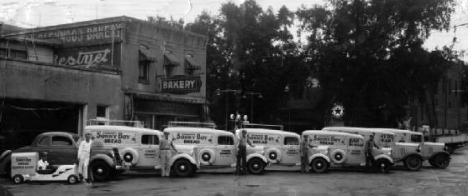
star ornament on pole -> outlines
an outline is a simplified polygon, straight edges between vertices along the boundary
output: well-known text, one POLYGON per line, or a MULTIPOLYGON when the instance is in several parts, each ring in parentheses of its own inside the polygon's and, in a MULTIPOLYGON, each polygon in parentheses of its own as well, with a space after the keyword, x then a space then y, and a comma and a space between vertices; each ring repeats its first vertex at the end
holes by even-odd
POLYGON ((336 118, 341 118, 344 114, 344 108, 343 106, 339 104, 335 104, 335 106, 331 109, 332 111, 332 116, 336 118))

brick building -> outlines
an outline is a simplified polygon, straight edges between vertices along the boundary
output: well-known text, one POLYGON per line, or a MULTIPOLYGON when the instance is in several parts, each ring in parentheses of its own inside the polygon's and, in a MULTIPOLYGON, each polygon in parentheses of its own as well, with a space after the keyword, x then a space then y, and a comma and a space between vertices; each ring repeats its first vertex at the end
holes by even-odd
POLYGON ((206 80, 206 36, 174 29, 128 17, 115 17, 90 21, 31 29, 27 29, 14 33, 4 34, 0 40, 0 83, 1 100, 0 134, 3 139, 1 149, 18 147, 28 143, 38 134, 45 131, 66 131, 80 133, 90 119, 135 120, 143 121, 145 127, 157 129, 162 129, 170 120, 189 121, 207 121, 206 80))

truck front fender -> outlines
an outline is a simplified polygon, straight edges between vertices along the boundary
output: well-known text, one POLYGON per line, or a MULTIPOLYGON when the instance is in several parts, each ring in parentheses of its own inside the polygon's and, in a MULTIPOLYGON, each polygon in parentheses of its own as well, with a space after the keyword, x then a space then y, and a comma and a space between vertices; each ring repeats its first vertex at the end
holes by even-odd
POLYGON ((267 160, 262 154, 258 153, 254 153, 247 155, 246 159, 247 163, 250 159, 255 158, 259 158, 266 164, 268 163, 267 160))
POLYGON ((417 153, 411 153, 407 154, 400 159, 394 161, 396 162, 403 161, 407 158, 411 156, 415 156, 422 160, 424 160, 421 154, 417 153))
POLYGON ((101 160, 107 163, 112 169, 116 169, 116 163, 115 163, 113 158, 106 154, 96 154, 90 157, 90 161, 89 162, 91 163, 95 161, 101 160))
POLYGON ((188 160, 199 169, 200 166, 196 163, 195 159, 189 155, 184 153, 180 154, 178 154, 174 156, 171 158, 169 164, 171 168, 173 164, 176 160, 177 160, 181 158, 187 159, 188 160))
POLYGON ((7 173, 8 173, 9 170, 11 170, 11 168, 6 168, 9 164, 11 161, 11 157, 12 151, 10 150, 6 150, 5 153, 4 151, 0 157, 0 174, 7 173))
POLYGON ((444 151, 440 151, 438 152, 437 152, 432 155, 428 158, 428 160, 432 159, 441 154, 443 154, 449 157, 450 160, 451 158, 450 153, 444 151))
POLYGON ((374 157, 375 160, 382 159, 388 159, 386 160, 390 161, 390 163, 394 164, 394 163, 393 159, 389 156, 384 154, 381 154, 374 157))
POLYGON ((325 155, 320 153, 315 153, 317 154, 314 154, 310 156, 309 155, 308 161, 309 165, 311 164, 314 159, 319 158, 319 157, 325 159, 330 165, 331 161, 329 157, 325 155))

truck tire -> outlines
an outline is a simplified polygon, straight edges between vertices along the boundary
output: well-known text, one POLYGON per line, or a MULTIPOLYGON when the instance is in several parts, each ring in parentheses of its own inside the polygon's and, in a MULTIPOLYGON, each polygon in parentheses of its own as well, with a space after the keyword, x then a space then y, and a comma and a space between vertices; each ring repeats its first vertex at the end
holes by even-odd
POLYGON ((444 154, 440 154, 435 157, 434 158, 434 162, 433 160, 435 167, 442 169, 445 169, 450 163, 450 159, 448 155, 444 154))
POLYGON ((95 161, 90 164, 91 170, 91 175, 93 175, 95 181, 104 181, 108 179, 110 177, 111 173, 111 169, 109 165, 105 162, 101 160, 97 160, 99 161, 95 161))
POLYGON ((419 157, 413 155, 408 157, 404 160, 404 164, 407 169, 411 171, 417 171, 421 169, 422 167, 422 159, 419 157))
POLYGON ((258 175, 262 173, 263 173, 265 167, 265 163, 259 158, 253 158, 249 160, 247 164, 247 168, 249 172, 249 173, 258 175))
POLYGON ((189 160, 182 158, 177 160, 176 160, 172 166, 173 171, 175 172, 176 176, 183 177, 187 177, 193 174, 194 172, 194 168, 192 164, 189 160))
POLYGON ((328 167, 328 164, 326 160, 322 158, 315 158, 312 162, 310 166, 311 166, 312 170, 318 173, 322 173, 326 171, 328 167))
POLYGON ((375 162, 375 166, 374 166, 376 170, 382 173, 388 173, 390 169, 392 164, 391 164, 389 160, 381 158, 381 159, 376 160, 375 162))

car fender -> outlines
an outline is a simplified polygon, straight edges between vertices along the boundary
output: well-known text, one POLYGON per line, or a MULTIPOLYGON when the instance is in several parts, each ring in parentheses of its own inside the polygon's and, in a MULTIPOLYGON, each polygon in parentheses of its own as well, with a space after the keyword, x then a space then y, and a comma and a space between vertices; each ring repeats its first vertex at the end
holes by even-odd
POLYGON ((6 169, 10 169, 11 168, 6 168, 6 166, 7 166, 10 161, 11 163, 11 157, 12 151, 10 150, 6 150, 8 151, 3 152, 1 156, 0 157, 0 174, 4 173, 5 171, 6 173, 6 169))
POLYGON ((328 163, 330 164, 331 162, 330 158, 327 156, 323 154, 319 153, 315 154, 314 154, 310 156, 309 155, 308 162, 310 164, 311 164, 313 160, 320 157, 321 158, 325 159, 327 162, 328 163))
POLYGON ((248 155, 247 155, 246 159, 247 163, 250 159, 255 158, 259 158, 266 164, 268 163, 266 157, 259 153, 253 153, 248 155))
POLYGON ((111 168, 115 169, 116 164, 115 163, 113 158, 108 155, 104 154, 96 154, 90 157, 90 161, 89 162, 91 163, 95 161, 102 160, 106 162, 111 168))
POLYGON ((397 161, 402 161, 406 159, 407 157, 411 156, 415 156, 421 159, 422 160, 424 160, 422 156, 420 155, 422 154, 416 153, 408 153, 410 154, 406 154, 400 159, 397 161))
POLYGON ((451 159, 450 153, 444 151, 440 151, 440 152, 433 153, 433 155, 432 155, 428 158, 429 160, 441 154, 445 154, 446 155, 450 158, 448 159, 451 159))
POLYGON ((193 165, 197 166, 197 169, 199 169, 199 165, 196 162, 194 158, 187 154, 183 153, 181 154, 177 154, 170 159, 169 164, 171 168, 172 166, 176 160, 183 158, 189 160, 193 165))
POLYGON ((381 154, 374 157, 375 160, 382 159, 388 159, 386 160, 390 161, 390 163, 394 164, 394 163, 393 159, 389 156, 384 154, 381 154))

